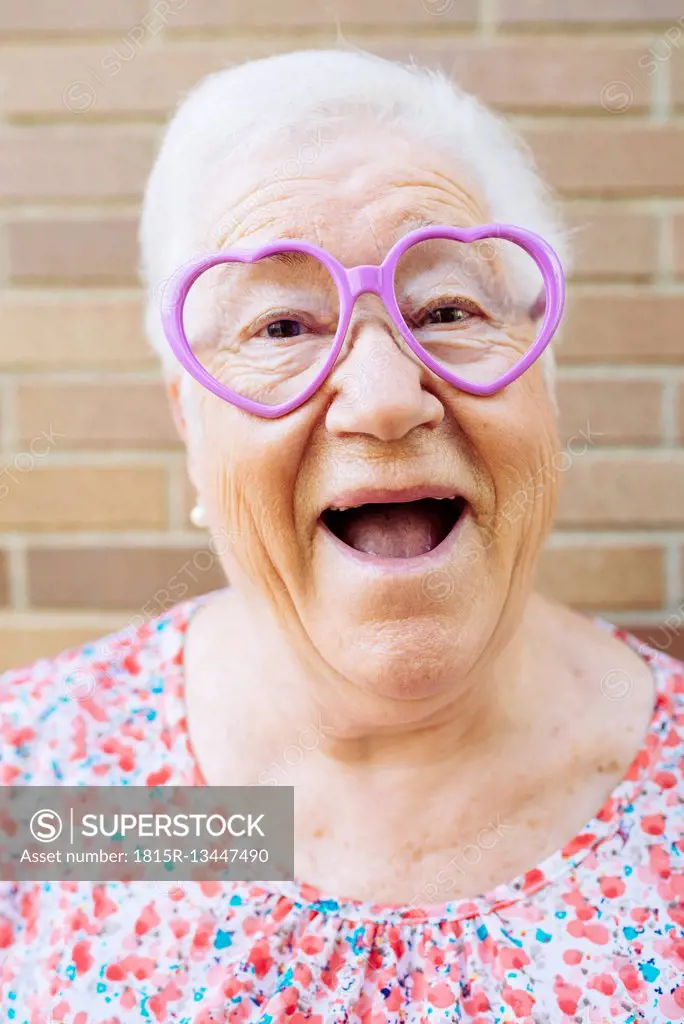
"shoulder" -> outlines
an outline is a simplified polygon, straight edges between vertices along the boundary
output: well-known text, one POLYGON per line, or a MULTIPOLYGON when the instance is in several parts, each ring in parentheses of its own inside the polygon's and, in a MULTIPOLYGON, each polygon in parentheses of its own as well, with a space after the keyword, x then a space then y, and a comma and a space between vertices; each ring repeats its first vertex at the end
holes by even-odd
POLYGON ((684 663, 659 648, 667 646, 668 638, 657 626, 647 640, 642 640, 625 628, 599 617, 581 613, 545 599, 535 607, 535 623, 549 644, 555 664, 569 666, 572 679, 576 681, 582 705, 587 708, 596 727, 591 729, 592 743, 597 739, 605 748, 631 750, 649 721, 650 726, 646 740, 647 748, 641 754, 654 764, 659 760, 671 771, 673 763, 678 766, 675 772, 679 786, 684 785, 680 772, 684 766, 684 663))
POLYGON ((150 622, 129 625, 105 637, 0 675, 0 784, 115 784, 117 775, 134 774, 137 757, 145 743, 144 722, 148 727, 148 737, 161 710, 162 698, 170 698, 180 679, 185 628, 194 602, 182 603, 150 622))
MULTIPOLYGON (((613 640, 621 644, 623 650, 628 651, 631 657, 638 660, 648 671, 655 684, 656 712, 659 708, 664 714, 664 718, 679 735, 681 744, 684 744, 684 663, 668 654, 666 650, 653 647, 654 638, 650 643, 641 639, 622 627, 597 619, 598 626, 613 640)), ((622 666, 602 678, 606 696, 610 698, 609 686, 615 686, 616 692, 612 696, 614 700, 620 699, 620 693, 624 690, 628 690, 633 682, 633 676, 622 666)))
POLYGON ((655 681, 656 697, 656 706, 654 710, 654 721, 660 722, 662 744, 672 765, 679 773, 679 786, 684 797, 684 662, 672 657, 662 650, 653 648, 647 643, 626 631, 616 628, 613 633, 642 658, 651 669, 655 681))
MULTIPOLYGON (((648 833, 652 824, 658 834, 662 817, 664 833, 670 835, 673 845, 681 839, 681 815, 680 802, 684 797, 684 663, 620 627, 602 621, 603 628, 610 631, 613 638, 622 644, 647 667, 652 681, 651 694, 651 717, 647 733, 629 772, 628 779, 640 782, 640 805, 647 805, 651 808, 643 820, 642 829, 648 833)), ((632 696, 636 675, 630 668, 618 667, 604 674, 601 681, 603 695, 613 704, 626 701, 632 696)))
POLYGON ((653 635, 644 641, 626 629, 601 617, 583 613, 545 598, 534 605, 535 625, 549 639, 548 646, 558 663, 567 664, 575 676, 586 678, 593 690, 597 685, 604 698, 615 704, 621 703, 643 689, 651 702, 654 681, 661 697, 667 697, 673 706, 680 705, 683 697, 684 663, 667 653, 668 639, 662 627, 654 627, 653 635))

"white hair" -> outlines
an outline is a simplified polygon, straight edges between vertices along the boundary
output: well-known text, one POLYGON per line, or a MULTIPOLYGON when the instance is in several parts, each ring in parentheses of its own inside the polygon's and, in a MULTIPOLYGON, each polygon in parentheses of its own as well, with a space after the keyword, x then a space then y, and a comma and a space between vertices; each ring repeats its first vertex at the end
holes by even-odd
MULTIPOLYGON (((567 269, 569 259, 568 235, 563 226, 556 200, 537 174, 530 153, 504 121, 455 84, 444 72, 391 61, 354 49, 296 51, 248 62, 207 76, 184 99, 169 124, 146 187, 140 224, 141 276, 147 288, 146 331, 168 374, 181 372, 163 335, 158 302, 163 284, 177 267, 198 253, 198 210, 205 209, 221 174, 231 169, 231 160, 247 168, 252 157, 303 130, 319 132, 364 113, 380 125, 451 151, 474 174, 488 207, 491 220, 518 225, 538 233, 553 246, 567 269)), ((543 356, 546 381, 553 396, 554 361, 550 345, 543 356)), ((231 196, 222 195, 221 200, 230 205, 231 196)))

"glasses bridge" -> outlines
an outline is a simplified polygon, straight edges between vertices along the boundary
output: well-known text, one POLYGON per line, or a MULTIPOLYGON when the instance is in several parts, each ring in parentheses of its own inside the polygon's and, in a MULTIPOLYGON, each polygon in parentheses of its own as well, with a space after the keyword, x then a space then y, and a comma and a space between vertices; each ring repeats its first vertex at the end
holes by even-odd
POLYGON ((373 293, 381 296, 383 289, 383 268, 380 266, 368 265, 362 265, 348 270, 347 275, 348 281, 353 299, 364 293, 373 293))

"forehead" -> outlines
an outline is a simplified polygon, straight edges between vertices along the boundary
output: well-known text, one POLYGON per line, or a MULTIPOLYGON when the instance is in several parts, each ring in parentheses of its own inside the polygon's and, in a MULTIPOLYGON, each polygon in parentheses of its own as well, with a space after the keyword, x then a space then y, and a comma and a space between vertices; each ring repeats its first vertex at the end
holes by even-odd
POLYGON ((422 225, 445 224, 464 227, 485 223, 489 218, 482 192, 466 162, 436 147, 388 134, 357 133, 325 139, 317 148, 300 142, 289 147, 267 149, 250 161, 249 168, 239 167, 222 176, 209 188, 205 208, 203 243, 212 250, 234 246, 251 246, 283 238, 303 238, 321 246, 348 265, 378 262, 400 235, 422 225))

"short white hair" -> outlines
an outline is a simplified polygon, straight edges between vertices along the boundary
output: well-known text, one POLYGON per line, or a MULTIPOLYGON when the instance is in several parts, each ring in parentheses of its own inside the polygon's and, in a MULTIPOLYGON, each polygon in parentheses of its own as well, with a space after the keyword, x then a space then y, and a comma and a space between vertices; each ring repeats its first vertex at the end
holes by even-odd
MULTIPOLYGON (((250 61, 206 76, 184 99, 168 125, 145 191, 140 226, 141 276, 147 290, 145 325, 149 341, 159 355, 167 373, 181 373, 163 334, 158 303, 164 283, 177 267, 198 253, 197 215, 220 177, 237 159, 243 168, 253 156, 305 130, 322 131, 360 115, 370 116, 377 124, 449 150, 473 173, 488 206, 491 220, 518 225, 542 235, 555 249, 567 271, 569 263, 569 236, 563 225, 558 202, 536 172, 531 153, 506 123, 440 71, 388 60, 363 51, 343 48, 332 50, 302 50, 250 61)), ((543 357, 548 390, 554 395, 554 359, 550 345, 543 357)), ((230 206, 230 195, 220 198, 230 206)))

